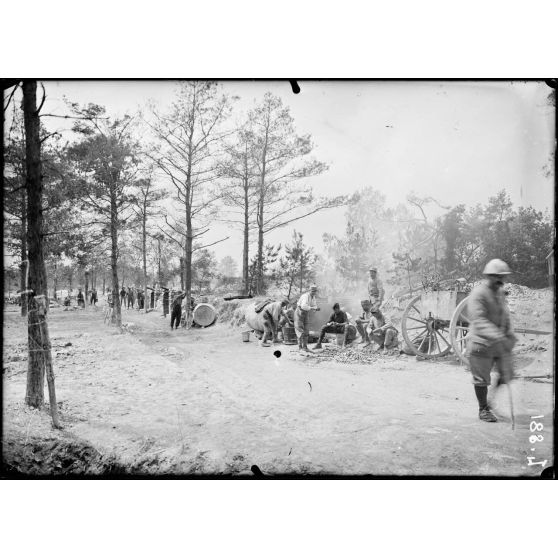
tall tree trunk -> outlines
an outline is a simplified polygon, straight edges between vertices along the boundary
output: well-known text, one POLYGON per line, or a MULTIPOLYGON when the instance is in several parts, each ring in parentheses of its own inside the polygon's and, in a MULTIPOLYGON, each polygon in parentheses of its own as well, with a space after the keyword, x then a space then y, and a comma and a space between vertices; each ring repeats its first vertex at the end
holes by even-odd
POLYGON ((262 170, 260 178, 260 194, 257 219, 258 229, 258 243, 257 266, 257 280, 256 282, 258 294, 262 294, 264 286, 264 279, 263 275, 264 271, 263 255, 264 245, 264 215, 265 193, 266 166, 267 152, 267 145, 268 135, 266 130, 265 143, 262 156, 262 170))
POLYGON ((243 250, 243 269, 242 273, 243 281, 243 294, 246 295, 249 293, 249 209, 248 186, 248 177, 246 175, 244 181, 244 226, 243 237, 244 241, 243 250))
POLYGON ((111 223, 110 227, 111 231, 111 260, 112 282, 114 309, 114 323, 119 327, 121 327, 121 310, 118 275, 118 222, 116 193, 114 185, 112 185, 110 190, 111 204, 111 223))
POLYGON ((39 314, 39 306, 35 298, 46 294, 46 273, 41 248, 42 217, 41 204, 42 189, 39 132, 39 118, 37 113, 36 96, 36 81, 23 81, 23 100, 26 147, 26 178, 27 200, 27 214, 29 226, 27 231, 28 257, 29 270, 27 287, 34 296, 29 297, 30 301, 28 317, 28 347, 29 351, 28 364, 26 398, 26 403, 31 406, 37 408, 41 407, 44 401, 44 381, 45 359, 41 323, 44 316, 39 314))
POLYGON ((25 403, 36 408, 42 406, 44 399, 44 375, 46 369, 49 391, 49 396, 53 425, 58 428, 59 422, 52 365, 51 349, 47 322, 48 300, 46 270, 43 253, 42 229, 43 225, 42 210, 42 183, 39 134, 40 124, 36 101, 37 82, 32 80, 24 80, 23 85, 23 104, 26 144, 26 175, 28 234, 28 263, 29 267, 28 288, 32 294, 28 315, 28 367, 25 403))
POLYGON ((89 285, 89 271, 85 271, 85 295, 84 293, 85 301, 85 305, 88 305, 88 301, 89 285))
POLYGON ((188 213, 186 221, 186 237, 185 260, 185 279, 186 307, 188 309, 190 308, 190 304, 192 284, 192 276, 193 232, 191 217, 188 213))
POLYGON ((258 226, 258 250, 257 254, 256 277, 256 293, 260 295, 263 294, 264 286, 264 263, 263 261, 264 257, 263 253, 264 245, 263 218, 263 200, 259 203, 257 222, 258 226))
POLYGON ((20 297, 21 303, 21 313, 22 317, 27 316, 27 294, 23 294, 27 289, 28 256, 27 251, 27 201, 25 188, 22 188, 21 193, 21 203, 20 207, 21 217, 21 255, 20 278, 20 289, 21 293, 20 297))
POLYGON ((145 207, 142 217, 142 254, 143 286, 145 295, 144 312, 147 313, 150 302, 150 296, 148 296, 147 287, 147 269, 146 246, 146 239, 147 235, 146 230, 146 220, 145 207))
POLYGON ((185 286, 184 277, 185 279, 185 259, 183 255, 181 258, 180 256, 180 276, 181 288, 181 292, 184 292, 185 286))
POLYGON ((53 289, 54 299, 57 300, 57 263, 55 258, 53 266, 53 284, 54 288, 53 289))

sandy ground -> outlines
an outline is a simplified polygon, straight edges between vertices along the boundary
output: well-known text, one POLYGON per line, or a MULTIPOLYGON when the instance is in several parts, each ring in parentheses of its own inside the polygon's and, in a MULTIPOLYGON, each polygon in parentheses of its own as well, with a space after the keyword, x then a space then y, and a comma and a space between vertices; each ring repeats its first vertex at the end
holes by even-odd
MULTIPOLYGON (((242 343, 240 329, 220 324, 206 329, 172 330, 158 311, 146 315, 126 309, 122 321, 130 324, 125 334, 103 324, 101 308, 67 312, 55 307, 49 314, 58 399, 64 430, 60 433, 52 431, 47 411, 33 411, 24 406, 26 359, 26 329, 16 307, 8 307, 4 316, 3 439, 24 445, 30 437, 78 439, 135 467, 130 471, 149 474, 249 474, 253 464, 267 474, 539 476, 541 465, 528 466, 529 455, 552 466, 553 383, 549 381, 520 379, 513 384, 516 426, 512 431, 507 391, 498 392, 495 403, 501 422, 491 425, 479 421, 469 372, 450 358, 439 361, 420 361, 405 355, 379 356, 374 365, 342 364, 301 355, 294 346, 259 347, 254 341, 242 343), (543 441, 529 442, 531 416, 541 415, 543 441), (272 353, 281 350, 279 359, 272 353)), ((522 376, 553 374, 552 350, 517 354, 517 369, 522 376)))

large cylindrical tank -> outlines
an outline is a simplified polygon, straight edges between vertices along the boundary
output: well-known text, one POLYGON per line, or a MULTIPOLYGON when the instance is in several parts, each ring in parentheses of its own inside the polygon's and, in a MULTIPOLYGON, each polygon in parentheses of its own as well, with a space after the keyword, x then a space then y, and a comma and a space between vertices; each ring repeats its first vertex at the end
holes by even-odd
POLYGON ((217 317, 217 313, 215 308, 211 304, 205 303, 201 303, 196 305, 193 311, 193 322, 200 326, 205 327, 212 325, 216 321, 217 317))

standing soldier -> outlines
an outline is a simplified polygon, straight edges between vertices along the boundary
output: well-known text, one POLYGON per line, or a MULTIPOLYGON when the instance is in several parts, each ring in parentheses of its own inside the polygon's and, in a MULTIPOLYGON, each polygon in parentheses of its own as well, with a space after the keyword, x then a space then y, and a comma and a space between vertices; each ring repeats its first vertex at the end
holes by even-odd
POLYGON ((123 285, 122 288, 120 292, 121 304, 122 307, 125 307, 125 300, 126 294, 126 290, 123 285))
POLYGON ((381 281, 378 276, 377 268, 373 267, 369 267, 369 277, 367 285, 367 288, 372 311, 379 310, 383 302, 384 296, 384 290, 383 285, 381 281))
POLYGON ((81 288, 79 288, 77 296, 77 303, 79 307, 84 308, 85 308, 85 302, 83 293, 81 288))
POLYGON ((299 298, 294 318, 296 334, 297 334, 299 348, 307 352, 310 352, 307 345, 309 333, 309 317, 310 311, 319 311, 319 307, 317 306, 316 295, 318 290, 316 285, 312 285, 309 291, 305 293, 299 298))
POLYGON ((93 289, 91 292, 91 297, 90 301, 91 305, 96 305, 98 298, 96 289, 93 289))
POLYGON ((489 387, 491 383, 490 373, 495 363, 499 373, 498 386, 509 382, 513 377, 513 373, 511 352, 516 342, 516 338, 511 325, 509 310, 506 303, 503 287, 505 279, 511 272, 507 264, 499 259, 493 259, 485 266, 483 273, 486 279, 472 291, 467 304, 470 321, 470 329, 468 339, 469 345, 467 349, 473 380, 475 392, 479 406, 479 419, 488 422, 497 422, 497 418, 492 411, 487 400, 489 387))
POLYGON ((182 301, 186 295, 185 293, 178 293, 176 297, 175 296, 172 303, 171 326, 172 330, 174 325, 177 330, 181 322, 182 307, 182 301))

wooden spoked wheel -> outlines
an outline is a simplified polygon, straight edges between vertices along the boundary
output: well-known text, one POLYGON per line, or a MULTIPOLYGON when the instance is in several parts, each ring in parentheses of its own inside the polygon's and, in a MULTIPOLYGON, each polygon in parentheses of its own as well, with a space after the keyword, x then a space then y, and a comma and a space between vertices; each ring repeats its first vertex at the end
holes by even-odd
POLYGON ((457 306, 450 323, 450 333, 452 346, 456 355, 463 364, 468 364, 468 359, 466 355, 466 337, 469 331, 470 323, 470 318, 468 312, 467 304, 468 298, 464 298, 457 306))
POLYGON ((450 352, 452 348, 449 328, 450 324, 449 320, 440 319, 432 315, 431 311, 421 308, 421 297, 420 295, 411 300, 403 313, 401 325, 403 336, 408 347, 415 354, 424 358, 438 358, 446 355, 450 352))

